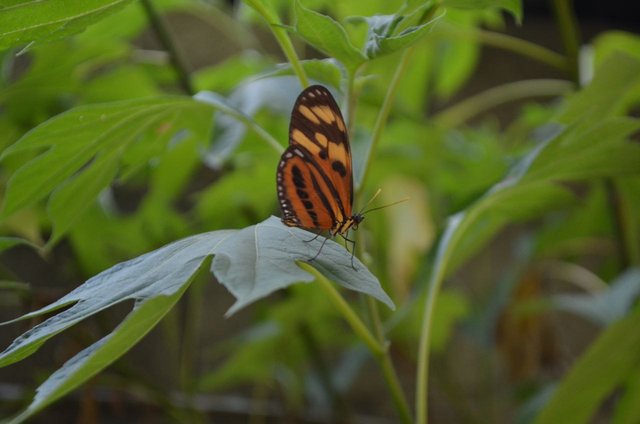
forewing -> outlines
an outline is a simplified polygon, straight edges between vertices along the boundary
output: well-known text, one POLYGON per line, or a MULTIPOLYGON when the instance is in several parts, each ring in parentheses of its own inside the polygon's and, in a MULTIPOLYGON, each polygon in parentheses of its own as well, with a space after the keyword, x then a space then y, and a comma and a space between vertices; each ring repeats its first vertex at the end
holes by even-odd
POLYGON ((341 222, 344 218, 333 199, 334 193, 326 178, 303 147, 291 145, 285 150, 278 166, 277 177, 277 189, 280 206, 283 216, 283 221, 286 225, 302 227, 312 229, 331 230, 335 222, 341 222))
POLYGON ((289 135, 291 146, 299 145, 303 147, 313 160, 319 169, 326 174, 326 178, 333 187, 336 202, 341 214, 347 217, 351 216, 353 197, 352 161, 346 126, 339 108, 330 92, 323 86, 315 85, 307 88, 299 95, 292 112, 289 135))

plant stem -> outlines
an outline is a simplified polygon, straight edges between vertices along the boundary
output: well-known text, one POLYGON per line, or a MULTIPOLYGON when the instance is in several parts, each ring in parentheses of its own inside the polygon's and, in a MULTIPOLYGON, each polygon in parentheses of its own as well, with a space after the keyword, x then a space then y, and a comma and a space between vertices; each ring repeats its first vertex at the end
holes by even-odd
MULTIPOLYGON (((408 405, 405 399, 396 374, 391 361, 386 343, 379 341, 371 333, 353 310, 335 288, 332 283, 323 275, 309 264, 299 261, 298 264, 301 268, 313 275, 334 305, 350 325, 355 333, 367 346, 381 368, 402 423, 409 424, 412 422, 408 405)), ((377 318, 378 324, 374 326, 379 337, 383 337, 379 318, 377 318)), ((368 297, 369 303, 374 303, 374 300, 368 297)))
POLYGON ((386 346, 384 353, 377 357, 376 359, 383 372, 384 377, 386 381, 392 396, 392 400, 401 418, 403 423, 411 423, 412 419, 409 407, 398 377, 392 362, 388 347, 388 343, 385 338, 382 324, 380 319, 378 307, 375 300, 371 297, 367 295, 367 307, 375 335, 381 345, 386 346))
POLYGON ((486 111, 491 108, 507 102, 533 97, 550 96, 558 96, 564 94, 573 90, 574 85, 568 81, 549 79, 537 79, 535 80, 526 80, 509 83, 489 89, 474 96, 469 97, 454 105, 440 112, 433 117, 434 121, 445 127, 454 127, 463 123, 475 115, 486 111))
POLYGON ((408 48, 403 52, 398 65, 390 82, 382 105, 375 122, 372 134, 371 144, 368 150, 363 172, 356 190, 360 192, 364 186, 367 177, 378 145, 389 115, 394 101, 396 92, 402 77, 408 65, 413 48, 408 48))
POLYGON ((296 53, 292 43, 278 16, 274 13, 272 9, 264 4, 259 0, 244 0, 249 5, 261 15, 269 25, 274 36, 278 42, 282 50, 292 67, 294 72, 300 81, 302 87, 306 87, 310 84, 308 78, 296 53))
POLYGON ((551 0, 552 6, 561 35, 567 60, 569 65, 569 71, 572 79, 576 84, 580 84, 580 79, 578 63, 579 45, 579 34, 577 22, 573 12, 573 0, 551 0))
POLYGON ((141 3, 145 11, 147 17, 160 42, 167 52, 171 63, 177 75, 179 83, 183 91, 191 96, 196 93, 192 85, 184 60, 176 46, 165 23, 154 7, 151 0, 142 0, 141 3))
MULTIPOLYGON (((465 29, 448 25, 442 25, 441 33, 449 39, 454 37, 468 39, 473 39, 481 42, 487 45, 503 49, 547 64, 560 70, 570 72, 570 64, 566 57, 551 50, 529 41, 501 33, 479 29, 465 29)), ((437 36, 437 33, 433 35, 437 36)))
POLYGON ((313 275, 334 305, 350 325, 356 334, 365 344, 374 355, 378 355, 384 352, 385 348, 372 335, 364 324, 353 310, 339 293, 328 279, 313 267, 306 263, 298 261, 298 265, 303 269, 313 275))
POLYGON ((435 266, 430 279, 425 304, 419 343, 417 376, 415 396, 416 418, 415 424, 426 424, 428 420, 428 397, 429 359, 429 347, 436 301, 446 274, 451 254, 459 243, 464 233, 471 223, 475 220, 483 208, 479 207, 471 207, 468 212, 461 213, 450 218, 444 233, 441 238, 435 260, 435 266))
POLYGON ((608 196, 608 201, 611 207, 612 218, 617 238, 617 242, 620 259, 620 268, 623 270, 631 266, 636 266, 640 264, 640 249, 635 239, 634 222, 631 216, 629 204, 621 190, 619 183, 610 178, 605 180, 605 186, 608 196))

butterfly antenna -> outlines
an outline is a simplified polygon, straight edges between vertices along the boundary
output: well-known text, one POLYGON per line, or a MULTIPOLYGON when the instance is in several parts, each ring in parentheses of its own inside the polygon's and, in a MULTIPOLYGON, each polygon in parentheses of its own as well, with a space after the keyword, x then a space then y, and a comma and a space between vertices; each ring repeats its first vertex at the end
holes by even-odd
POLYGON ((362 209, 364 209, 360 212, 361 216, 369 212, 389 207, 410 200, 410 198, 409 197, 384 205, 373 208, 367 209, 365 210, 366 207, 370 205, 373 201, 379 194, 381 191, 381 189, 378 189, 377 191, 371 199, 367 203, 362 209))
POLYGON ((381 191, 381 189, 379 188, 369 201, 363 206, 359 214, 363 214, 365 213, 364 211, 376 198, 380 193, 381 191))

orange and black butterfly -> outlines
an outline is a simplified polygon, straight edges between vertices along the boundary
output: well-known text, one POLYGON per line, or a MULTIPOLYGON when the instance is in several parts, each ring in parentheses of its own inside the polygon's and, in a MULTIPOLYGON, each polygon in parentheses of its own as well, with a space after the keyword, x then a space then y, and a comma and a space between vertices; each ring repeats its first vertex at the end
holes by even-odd
POLYGON ((346 235, 349 229, 356 229, 364 217, 361 213, 352 214, 353 192, 352 160, 346 126, 339 108, 330 92, 324 86, 314 85, 305 89, 296 100, 292 113, 289 131, 289 145, 282 155, 277 171, 277 189, 280 207, 283 215, 282 220, 285 225, 313 230, 329 232, 331 236, 340 235, 348 241, 346 235))

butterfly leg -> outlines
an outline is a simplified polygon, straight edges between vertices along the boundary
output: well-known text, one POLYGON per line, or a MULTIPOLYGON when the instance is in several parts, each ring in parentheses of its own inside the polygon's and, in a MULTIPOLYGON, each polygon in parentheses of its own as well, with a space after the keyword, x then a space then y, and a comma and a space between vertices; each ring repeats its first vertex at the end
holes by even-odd
MULTIPOLYGON (((324 246, 328 239, 329 238, 325 238, 325 239, 322 243, 320 248, 316 254, 310 260, 310 262, 315 260, 320 254, 324 246)), ((319 233, 314 239, 310 240, 309 241, 309 242, 316 239, 319 235, 319 233)))
POLYGON ((346 237, 345 235, 341 234, 341 236, 345 241, 345 248, 349 251, 348 247, 346 246, 346 242, 350 242, 352 246, 351 253, 351 265, 353 269, 357 271, 357 269, 354 264, 354 259, 356 242, 346 237))
POLYGON ((308 240, 302 240, 305 242, 311 242, 315 240, 321 235, 322 231, 323 230, 321 230, 316 233, 315 237, 312 238, 308 240))

